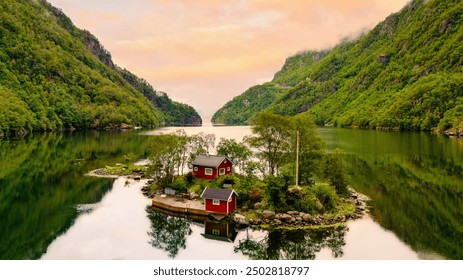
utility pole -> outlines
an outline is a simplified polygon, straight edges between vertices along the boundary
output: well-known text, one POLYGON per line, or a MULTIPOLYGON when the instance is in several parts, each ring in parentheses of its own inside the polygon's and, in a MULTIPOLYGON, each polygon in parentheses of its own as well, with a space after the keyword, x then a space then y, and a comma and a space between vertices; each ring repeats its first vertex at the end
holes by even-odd
POLYGON ((296 141, 296 180, 295 184, 297 188, 298 186, 299 168, 299 151, 300 139, 299 130, 297 130, 296 141))

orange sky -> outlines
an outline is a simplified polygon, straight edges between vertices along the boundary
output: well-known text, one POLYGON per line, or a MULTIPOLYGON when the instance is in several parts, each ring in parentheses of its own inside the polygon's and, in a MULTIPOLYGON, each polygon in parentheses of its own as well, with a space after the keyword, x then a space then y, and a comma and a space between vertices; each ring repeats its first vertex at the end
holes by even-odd
POLYGON ((303 1, 279 0, 79 0, 48 0, 51 4, 62 9, 78 27, 88 30, 98 37, 100 41, 112 54, 114 62, 150 82, 155 89, 167 92, 172 99, 194 106, 206 120, 225 103, 251 86, 271 80, 274 73, 280 69, 287 57, 303 50, 318 49, 332 47, 343 38, 356 36, 361 32, 370 29, 390 14, 400 10, 409 0, 307 0, 303 1))

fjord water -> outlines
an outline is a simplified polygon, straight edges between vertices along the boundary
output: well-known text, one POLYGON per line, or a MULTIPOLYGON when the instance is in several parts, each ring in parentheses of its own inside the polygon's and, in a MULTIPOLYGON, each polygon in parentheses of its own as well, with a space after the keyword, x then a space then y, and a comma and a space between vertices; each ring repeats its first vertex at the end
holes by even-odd
MULTIPOLYGON (((359 191, 370 197, 370 215, 342 226, 327 229, 288 231, 272 231, 236 230, 225 225, 228 235, 222 238, 212 236, 207 232, 218 225, 200 221, 192 221, 155 212, 149 206, 151 202, 140 193, 141 183, 126 187, 124 179, 106 179, 83 176, 89 170, 123 161, 123 156, 131 152, 138 158, 144 158, 153 133, 169 133, 178 128, 163 128, 155 131, 99 132, 82 132, 43 134, 16 139, 0 139, 0 259, 247 259, 411 259, 430 258, 463 259, 463 206, 463 140, 422 133, 409 133, 323 128, 319 131, 327 143, 328 149, 340 148, 344 150, 351 184, 359 191)), ((201 132, 213 133, 218 137, 241 139, 250 133, 249 127, 222 127, 204 126, 184 128, 189 135, 201 132)))

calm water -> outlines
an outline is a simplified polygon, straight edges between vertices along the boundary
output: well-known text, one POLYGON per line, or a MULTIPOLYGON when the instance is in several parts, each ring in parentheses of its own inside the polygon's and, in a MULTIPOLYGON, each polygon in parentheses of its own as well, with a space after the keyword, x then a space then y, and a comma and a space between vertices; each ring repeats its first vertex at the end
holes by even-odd
MULTIPOLYGON (((141 183, 126 187, 123 179, 114 180, 86 177, 82 175, 94 168, 123 161, 123 156, 130 152, 143 159, 146 155, 145 151, 150 143, 150 134, 172 132, 178 128, 165 128, 152 132, 98 132, 45 134, 18 139, 0 140, 0 259, 400 259, 426 259, 430 258, 463 259, 463 141, 437 135, 323 128, 319 130, 331 149, 338 147, 345 151, 352 185, 370 197, 371 215, 337 228, 303 231, 270 231, 237 230, 232 226, 200 221, 192 221, 155 212, 149 207, 150 201, 140 193, 141 183)), ((217 134, 217 141, 221 137, 240 139, 251 132, 248 127, 204 127, 184 128, 190 135, 201 132, 217 134)))

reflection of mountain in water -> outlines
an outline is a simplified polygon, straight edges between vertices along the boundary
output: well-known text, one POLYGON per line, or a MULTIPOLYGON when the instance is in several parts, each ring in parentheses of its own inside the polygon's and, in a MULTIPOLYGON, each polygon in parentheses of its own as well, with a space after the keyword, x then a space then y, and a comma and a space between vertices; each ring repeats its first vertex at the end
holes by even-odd
POLYGON ((269 231, 267 235, 261 240, 255 240, 248 235, 248 239, 240 240, 234 250, 243 254, 254 260, 276 260, 280 259, 295 260, 308 260, 315 259, 315 255, 324 247, 331 249, 333 257, 337 258, 343 255, 342 247, 346 244, 344 239, 347 228, 344 226, 339 226, 322 229, 296 230, 285 231, 283 230, 275 230, 269 231))
POLYGON ((131 132, 124 133, 118 132, 104 133, 92 132, 52 133, 29 135, 23 138, 5 139, 0 139, 0 259, 38 259, 45 253, 50 243, 69 229, 80 214, 91 212, 94 203, 98 203, 106 193, 112 189, 112 181, 108 179, 83 176, 88 171, 108 163, 121 162, 124 154, 131 153, 141 156, 146 148, 145 137, 136 135, 131 132))

